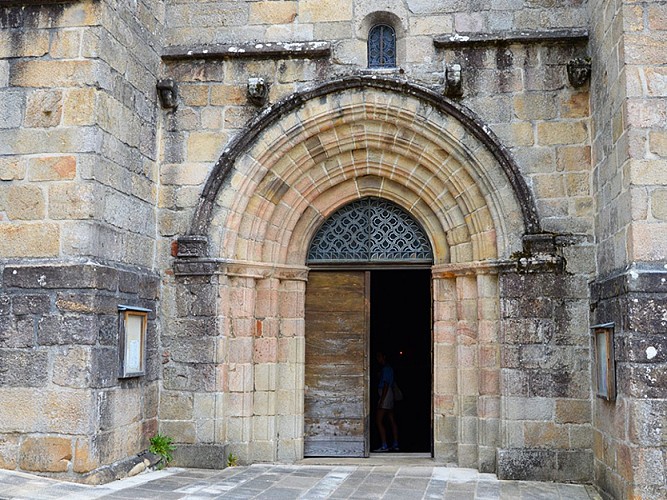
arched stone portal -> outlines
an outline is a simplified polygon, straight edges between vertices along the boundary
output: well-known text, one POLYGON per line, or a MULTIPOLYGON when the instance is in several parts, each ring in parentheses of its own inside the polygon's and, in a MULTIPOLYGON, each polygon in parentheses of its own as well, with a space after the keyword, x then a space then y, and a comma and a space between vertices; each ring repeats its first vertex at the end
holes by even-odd
POLYGON ((434 458, 484 470, 495 470, 495 456, 499 443, 500 401, 500 370, 498 264, 521 248, 523 235, 540 231, 531 195, 513 162, 489 130, 468 111, 423 88, 390 80, 353 77, 307 91, 263 111, 223 153, 206 185, 188 236, 179 240, 179 257, 198 257, 217 278, 216 318, 221 339, 215 360, 217 404, 216 441, 227 443, 236 454, 246 461, 295 461, 303 456, 304 349, 304 299, 307 280, 306 254, 316 230, 329 215, 354 200, 366 197, 385 198, 407 210, 425 230, 433 248, 433 384, 434 458))

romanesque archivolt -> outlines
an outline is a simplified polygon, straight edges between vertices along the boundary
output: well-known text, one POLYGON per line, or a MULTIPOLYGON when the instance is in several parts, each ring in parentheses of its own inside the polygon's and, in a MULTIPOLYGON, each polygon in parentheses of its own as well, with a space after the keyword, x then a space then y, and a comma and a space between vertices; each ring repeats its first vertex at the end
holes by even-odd
MULTIPOLYGON (((287 196, 301 183, 294 173, 307 169, 330 176, 326 182, 342 186, 371 172, 364 165, 374 162, 372 152, 385 149, 387 157, 395 155, 391 165, 383 165, 381 158, 374 171, 383 182, 398 182, 396 192, 384 191, 389 196, 400 196, 406 189, 405 182, 423 182, 425 186, 442 177, 441 191, 430 194, 435 203, 450 203, 450 208, 443 207, 443 213, 455 206, 465 211, 460 217, 450 214, 448 222, 438 222, 443 232, 449 231, 450 244, 455 246, 463 241, 457 235, 475 231, 489 232, 480 240, 477 235, 468 245, 476 246, 483 241, 495 248, 495 239, 502 236, 506 224, 519 240, 524 233, 539 233, 540 226, 531 194, 512 157, 487 127, 468 110, 424 88, 398 80, 354 77, 333 81, 291 96, 266 109, 247 125, 246 129, 229 144, 216 164, 206 184, 189 231, 191 236, 207 235, 217 194, 235 174, 256 178, 252 164, 266 168, 265 179, 278 177, 285 183, 287 196), (371 155, 355 166, 345 167, 340 163, 350 151, 371 155), (455 221, 481 217, 486 213, 491 219, 466 228, 455 221), (424 169, 423 180, 409 174, 401 181, 396 174, 403 169, 418 171, 424 169), (335 181, 331 174, 341 169, 351 169, 335 181), (397 102, 408 105, 414 114, 394 107, 397 102), (454 200, 470 197, 465 207, 454 200), (273 130, 285 129, 283 136, 275 136, 273 130), (471 207, 480 204, 488 207, 477 211, 471 207), (299 169, 293 170, 294 162, 298 163, 299 169), (332 171, 332 162, 338 162, 332 171), (442 201, 451 196, 450 202, 442 201)), ((428 193, 429 189, 415 187, 408 191, 428 193)), ((476 259, 489 255, 482 252, 465 258, 476 259)), ((424 219, 434 220, 442 215, 424 215, 424 219)))

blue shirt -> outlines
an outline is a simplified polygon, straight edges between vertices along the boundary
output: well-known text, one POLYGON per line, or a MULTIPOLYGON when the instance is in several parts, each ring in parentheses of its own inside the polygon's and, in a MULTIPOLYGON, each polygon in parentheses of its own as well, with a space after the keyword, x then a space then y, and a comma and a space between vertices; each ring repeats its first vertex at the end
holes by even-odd
POLYGON ((386 383, 390 389, 394 383, 394 374, 393 370, 390 365, 385 365, 382 369, 380 378, 379 387, 380 392, 383 388, 386 383))

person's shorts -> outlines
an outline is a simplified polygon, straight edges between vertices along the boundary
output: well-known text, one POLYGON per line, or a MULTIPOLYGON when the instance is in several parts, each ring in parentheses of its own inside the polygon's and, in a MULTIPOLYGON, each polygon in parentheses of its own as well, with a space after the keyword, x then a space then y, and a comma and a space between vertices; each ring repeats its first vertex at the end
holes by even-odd
MULTIPOLYGON (((388 410, 393 409, 394 407, 394 400, 393 389, 389 388, 386 395, 381 407, 382 408, 388 410)), ((379 395, 381 398, 382 392, 383 391, 379 391, 379 395)))

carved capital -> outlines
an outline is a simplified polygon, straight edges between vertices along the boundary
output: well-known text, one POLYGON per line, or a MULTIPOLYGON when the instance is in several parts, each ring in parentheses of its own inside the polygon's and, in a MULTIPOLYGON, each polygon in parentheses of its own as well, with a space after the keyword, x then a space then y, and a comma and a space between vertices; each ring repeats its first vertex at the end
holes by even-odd
POLYGON ((175 256, 179 258, 202 258, 206 257, 208 248, 208 242, 206 236, 181 236, 176 241, 175 256))

